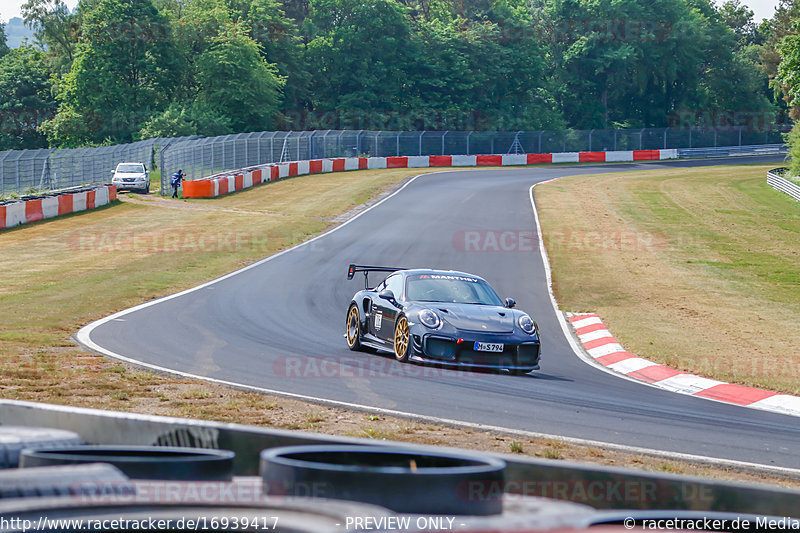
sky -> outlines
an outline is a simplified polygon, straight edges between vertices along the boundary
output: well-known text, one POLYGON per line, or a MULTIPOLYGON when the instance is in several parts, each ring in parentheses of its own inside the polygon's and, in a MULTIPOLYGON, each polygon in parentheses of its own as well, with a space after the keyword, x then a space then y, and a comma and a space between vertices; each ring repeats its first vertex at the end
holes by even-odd
MULTIPOLYGON (((755 12, 755 21, 759 23, 762 19, 771 17, 779 0, 744 0, 743 3, 755 12)), ((10 18, 20 16, 20 7, 26 0, 0 0, 0 19, 6 23, 10 18)), ((67 5, 72 8, 77 4, 78 0, 66 0, 67 5)), ((715 0, 718 2, 724 1, 722 0, 715 0)))

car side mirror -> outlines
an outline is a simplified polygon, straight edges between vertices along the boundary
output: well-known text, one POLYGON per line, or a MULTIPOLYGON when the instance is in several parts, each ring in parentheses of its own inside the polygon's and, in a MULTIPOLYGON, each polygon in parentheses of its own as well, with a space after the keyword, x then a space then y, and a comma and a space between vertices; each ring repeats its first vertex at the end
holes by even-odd
POLYGON ((392 291, 388 289, 384 289, 377 295, 381 298, 393 303, 396 301, 393 291, 392 291))
POLYGON ((514 308, 516 304, 516 301, 512 298, 506 298, 505 301, 505 307, 510 308, 514 308))

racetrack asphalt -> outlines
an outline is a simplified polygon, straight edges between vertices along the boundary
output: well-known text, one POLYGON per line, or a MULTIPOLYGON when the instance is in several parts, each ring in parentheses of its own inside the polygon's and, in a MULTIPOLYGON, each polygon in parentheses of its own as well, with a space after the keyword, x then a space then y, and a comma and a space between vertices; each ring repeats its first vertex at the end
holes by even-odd
POLYGON ((568 344, 551 304, 528 193, 531 184, 567 175, 743 163, 781 162, 773 157, 455 171, 421 175, 396 194, 334 232, 222 280, 99 323, 84 331, 96 349, 162 368, 292 394, 473 423, 681 453, 800 469, 800 418, 714 402, 661 390, 613 376, 580 360, 568 344), (539 323, 543 345, 542 369, 526 376, 452 370, 398 363, 391 356, 349 351, 343 338, 346 310, 353 293, 364 286, 361 275, 347 282, 346 271, 349 263, 454 269, 486 277, 502 297, 510 296, 539 323), (512 244, 510 251, 464 251, 464 232, 491 232, 494 237, 509 229, 516 236, 533 234, 533 243, 512 244))

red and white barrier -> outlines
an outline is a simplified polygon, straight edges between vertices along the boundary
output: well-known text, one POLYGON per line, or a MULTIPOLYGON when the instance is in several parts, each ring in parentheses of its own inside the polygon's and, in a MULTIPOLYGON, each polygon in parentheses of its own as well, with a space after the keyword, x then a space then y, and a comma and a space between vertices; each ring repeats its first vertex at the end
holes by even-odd
POLYGON ((420 156, 370 157, 366 158, 354 157, 267 164, 262 166, 197 180, 185 181, 183 185, 183 198, 203 198, 220 196, 265 182, 300 175, 367 169, 496 166, 511 166, 558 163, 609 162, 629 162, 636 161, 678 159, 677 150, 653 150, 532 154, 474 155, 420 156))
POLYGON ((572 325, 587 354, 600 364, 620 374, 674 392, 702 397, 722 402, 786 414, 800 416, 800 397, 772 392, 710 379, 682 372, 639 357, 626 351, 613 336, 596 314, 577 314, 569 318, 572 325))
POLYGON ((21 200, 0 206, 0 229, 10 228, 19 225, 43 220, 70 213, 97 208, 117 199, 116 186, 112 185, 103 185, 91 190, 84 190, 77 192, 65 192, 58 195, 35 199, 21 200))

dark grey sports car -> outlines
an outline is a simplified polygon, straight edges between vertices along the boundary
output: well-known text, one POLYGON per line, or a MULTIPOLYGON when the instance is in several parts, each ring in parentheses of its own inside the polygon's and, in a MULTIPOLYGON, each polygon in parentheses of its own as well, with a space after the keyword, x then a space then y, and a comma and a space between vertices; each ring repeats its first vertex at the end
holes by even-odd
POLYGON ((347 312, 346 339, 351 351, 365 347, 392 352, 399 361, 429 362, 443 365, 482 368, 505 369, 514 374, 523 374, 539 369, 540 341, 537 325, 528 314, 514 308, 515 302, 510 297, 503 301, 485 280, 475 275, 452 271, 367 266, 351 264, 348 271, 348 280, 361 271, 365 276, 365 288, 354 295, 347 312), (374 288, 369 288, 368 272, 392 272, 374 288))

